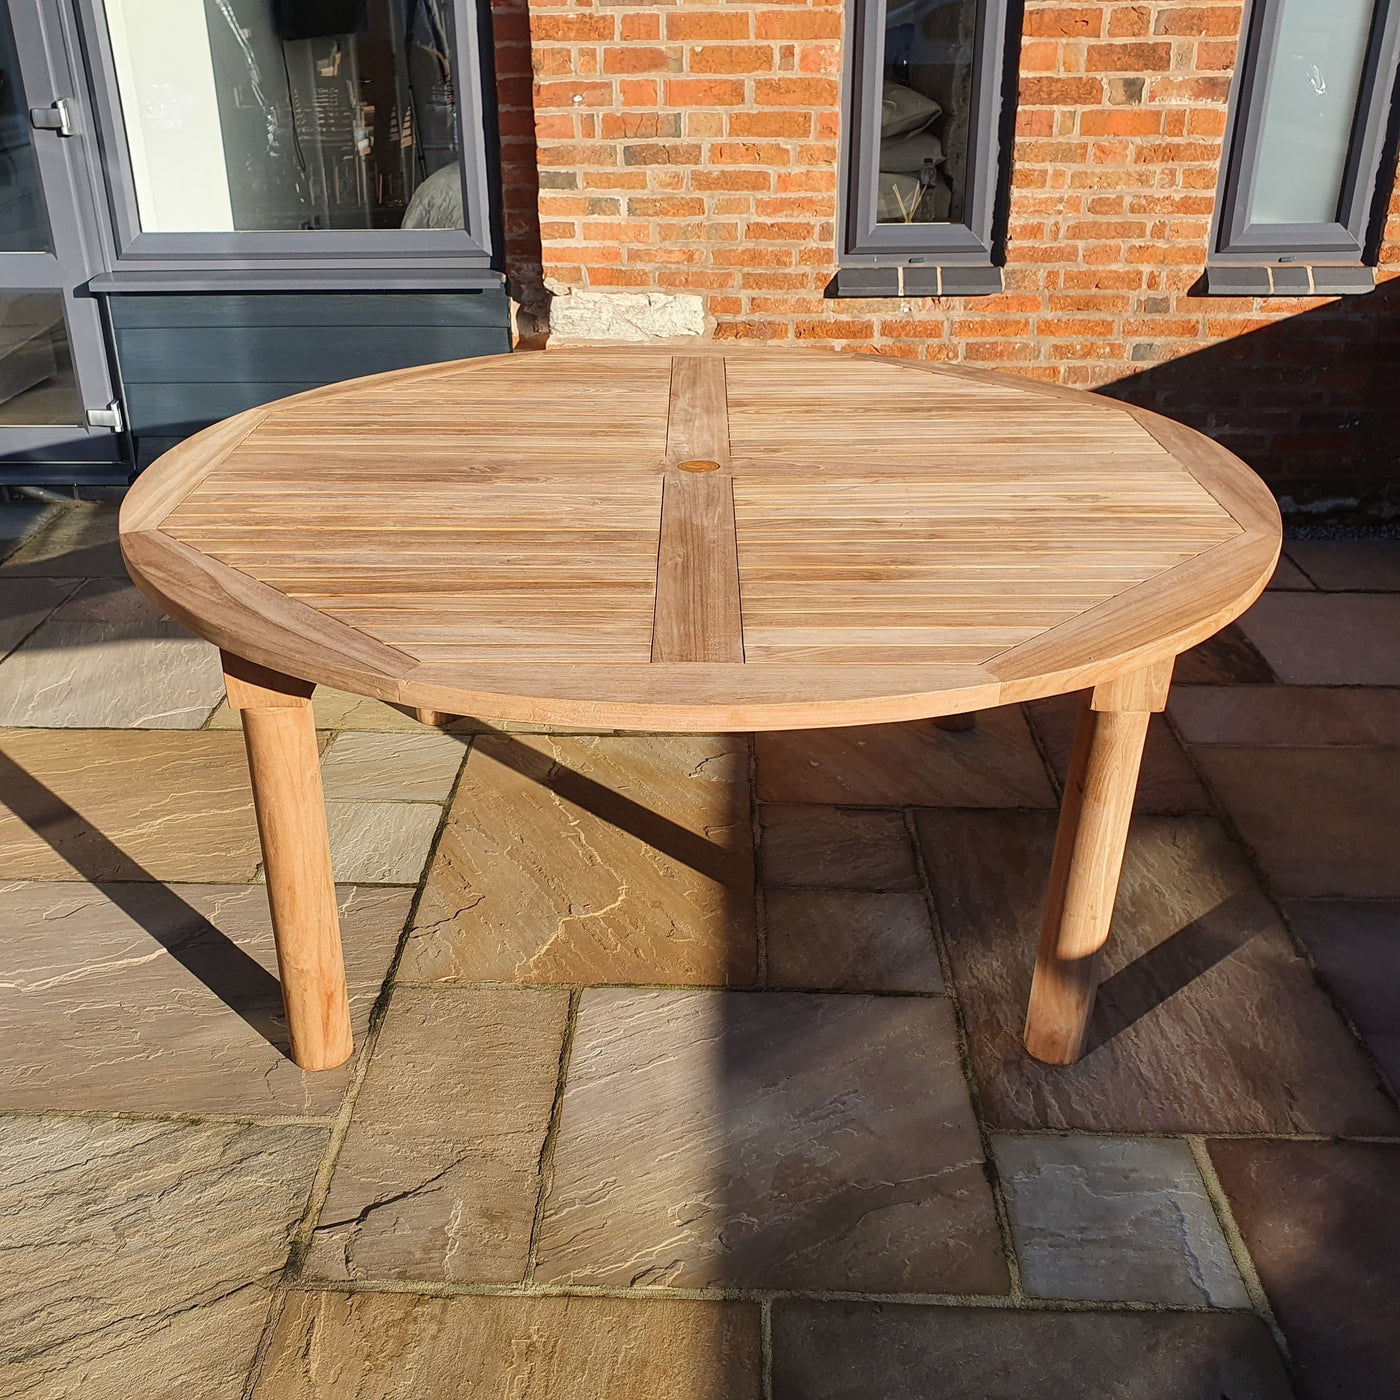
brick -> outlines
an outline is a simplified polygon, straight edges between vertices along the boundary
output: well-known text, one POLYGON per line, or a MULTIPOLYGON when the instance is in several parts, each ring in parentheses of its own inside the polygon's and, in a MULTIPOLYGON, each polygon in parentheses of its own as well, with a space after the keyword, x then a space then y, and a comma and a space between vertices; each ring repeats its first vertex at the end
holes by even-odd
POLYGON ((839 83, 830 79, 814 77, 757 79, 754 84, 754 101, 760 105, 773 106, 822 106, 833 105, 839 101, 839 83))
POLYGON ((1076 7, 1029 8, 1024 18, 1023 31, 1026 35, 1060 38, 1091 38, 1101 35, 1104 15, 1104 6, 1097 5, 1076 7))
POLYGON ((746 85, 743 80, 714 78, 670 78, 665 83, 667 105, 682 108, 690 106, 741 106, 747 101, 746 85))
POLYGON ((752 44, 748 45, 708 45, 691 47, 687 60, 689 71, 693 73, 738 74, 768 73, 774 67, 774 52, 771 46, 752 44))
POLYGON ((1085 70, 1092 72, 1123 72, 1166 71, 1171 68, 1172 49, 1169 43, 1146 42, 1117 44, 1103 43, 1088 45, 1085 52, 1085 70))
POLYGON ((621 149, 624 164, 632 166, 651 165, 698 165, 701 160, 701 146, 692 143, 676 142, 675 143, 624 145, 621 149))
MULTIPOLYGON (((1159 110, 1148 108, 1121 108, 1086 111, 1080 114, 1080 134, 1092 136, 1106 135, 1127 136, 1159 135, 1162 131, 1164 114, 1159 110)), ((1126 150, 1115 154, 1118 160, 1126 156, 1126 150)))
POLYGON ((728 135, 735 136, 808 138, 812 133, 813 118, 811 112, 774 110, 734 112, 727 117, 728 135))
POLYGON ((735 9, 690 12, 682 11, 670 13, 665 16, 665 30, 668 40, 721 40, 750 38, 751 26, 750 12, 735 9))
MULTIPOLYGON (((664 72, 673 66, 668 62, 668 53, 664 48, 632 44, 623 44, 603 49, 603 72, 608 73, 622 73, 635 74, 664 72)), ((678 69, 680 65, 678 57, 674 67, 678 69)))
POLYGON ((1102 79, 1086 77, 1082 78, 1051 78, 1031 77, 1021 79, 1019 94, 1021 105, 1028 106, 1094 105, 1102 101, 1104 92, 1102 79))
POLYGON ((794 8, 789 10, 761 11, 755 15, 754 32, 756 38, 765 39, 813 40, 842 38, 842 18, 837 10, 823 11, 794 8))

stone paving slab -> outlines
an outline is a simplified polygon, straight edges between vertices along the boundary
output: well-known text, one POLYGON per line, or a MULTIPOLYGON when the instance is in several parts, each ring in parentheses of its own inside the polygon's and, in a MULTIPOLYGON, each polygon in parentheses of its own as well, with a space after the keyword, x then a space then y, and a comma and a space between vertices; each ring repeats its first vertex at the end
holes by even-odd
POLYGON ((1315 584, 1290 556, 1289 549, 1285 548, 1281 554, 1274 574, 1267 586, 1269 589, 1283 591, 1310 591, 1316 588, 1315 584))
POLYGON ((977 1133, 960 1065, 952 1009, 943 999, 768 993, 592 990, 583 992, 539 1243, 536 1281, 560 1284, 1005 1293, 1009 1283, 977 1133))
POLYGON ((7 501, 0 504, 0 558, 7 549, 15 548, 20 541, 34 530, 43 516, 51 507, 45 504, 7 501))
POLYGON ((127 577, 118 542, 119 505, 103 503, 81 503, 57 508, 0 566, 0 577, 21 576, 74 578, 78 577, 123 579, 127 577))
POLYGON ((1039 1298, 1157 1303, 1247 1309, 1249 1301, 1188 1145, 1176 1139, 1078 1138, 1038 1134, 1031 1136, 994 1135, 993 1151, 1004 1188, 1014 1242, 1027 1294, 1039 1298))
POLYGON ((1241 619, 1238 624, 1284 684, 1299 685, 1400 685, 1400 596, 1392 594, 1265 593, 1241 619))
POLYGON ((105 881, 152 880, 205 883, 246 883, 253 879, 260 856, 244 749, 240 736, 234 733, 12 729, 0 731, 0 868, 10 878, 105 881))
POLYGON ((774 987, 832 990, 942 993, 944 985, 924 897, 912 892, 887 893, 840 890, 773 889, 766 893, 767 983, 774 987))
POLYGON ((81 584, 78 579, 11 578, 0 575, 0 657, 7 655, 51 614, 81 584))
POLYGON ((428 1297, 399 1294, 293 1293, 279 1320, 254 1400, 460 1400, 476 1396, 515 1400, 761 1400, 760 1313, 756 1304, 570 1297, 428 1297))
POLYGON ((755 735, 758 796, 763 802, 898 807, 914 805, 966 807, 1054 806, 1055 796, 1019 706, 1006 706, 979 712, 974 729, 960 732, 943 731, 930 722, 767 733, 755 735))
POLYGON ((1168 712, 1187 744, 1298 748, 1342 746, 1400 746, 1400 693, 1392 689, 1282 686, 1262 687, 1223 687, 1197 686, 1173 688, 1168 712))
POLYGON ((442 816, 442 807, 432 802, 348 801, 326 800, 326 816, 334 877, 341 883, 416 885, 423 875, 442 816))
POLYGON ((568 993, 553 989, 399 989, 389 1006, 305 1264, 305 1276, 335 1280, 394 1279, 488 1283, 518 1283, 524 1278, 539 1188, 539 1161, 550 1121, 568 1008, 568 993))
MULTIPOLYGON (((261 887, 139 884, 90 886, 69 882, 8 882, 0 891, 0 1110, 232 1114, 264 1117, 333 1115, 353 1073, 353 1063, 314 1075, 300 1071, 287 1057, 286 1029, 265 892, 261 887)), ((411 891, 341 888, 338 893, 354 1031, 361 1040, 408 914, 411 891)))
POLYGON ((1036 1312, 967 1308, 933 1308, 894 1304, 779 1302, 773 1310, 773 1400, 1044 1400, 1274 1400, 1293 1400, 1294 1393, 1266 1326, 1252 1315, 1122 1312, 1036 1312))
MULTIPOLYGON (((1186 755, 1160 714, 1151 716, 1134 803, 1134 811, 1157 813, 1205 813, 1211 810, 1210 801, 1186 755)), ((1078 695, 1066 695, 1030 703, 1026 708, 1060 784, 1064 784, 1068 770, 1079 706, 1078 695)), ((1186 694, 1194 693, 1194 688, 1183 688, 1186 694)))
POLYGON ((1131 834, 1087 1052, 1075 1066, 1051 1068, 1026 1056, 1021 1041, 1054 831, 1051 813, 918 813, 918 823, 965 1021, 982 1114, 993 1126, 1120 1132, 1390 1133, 1400 1129, 1400 1118, 1361 1050, 1320 989, 1234 846, 1216 822, 1202 817, 1141 817, 1131 834))
POLYGON ((224 696, 223 673, 217 649, 159 613, 128 581, 97 578, 86 582, 0 664, 0 724, 69 728, 199 729, 224 696))
POLYGON ((1210 1143, 1210 1154, 1310 1400, 1393 1400, 1400 1391, 1400 1267, 1400 1144, 1229 1141, 1210 1143))
POLYGON ((1396 834, 1400 829, 1400 749, 1310 749, 1201 747, 1196 760, 1257 859, 1273 891, 1282 896, 1309 898, 1400 898, 1400 867, 1396 834))
POLYGON ((322 758, 322 781, 326 798, 390 801, 446 802, 466 754, 464 739, 421 727, 416 734, 341 733, 333 740, 322 758))
POLYGON ((62 1119, 0 1120, 0 1216, 5 1222, 5 1262, 0 1278, 0 1393, 42 1400, 81 1395, 92 1400, 240 1400, 271 1299, 270 1287, 283 1265, 328 1136, 322 1128, 62 1119))
POLYGON ((757 973, 747 742, 733 737, 580 738, 497 735, 475 739, 440 841, 399 975, 406 981, 500 981, 572 983, 748 984, 757 973))
POLYGON ((1291 540, 1285 546, 1286 556, 1319 588, 1325 590, 1400 591, 1400 540, 1291 540))
POLYGON ((1232 623, 1209 639, 1179 656, 1173 672, 1173 681, 1177 684, 1253 685, 1272 683, 1274 677, 1267 664, 1240 629, 1238 623, 1232 623))
POLYGON ((876 891, 906 891, 918 889, 918 872, 908 831, 901 813, 850 808, 766 804, 760 808, 760 852, 764 885, 782 888, 841 888, 876 891))
POLYGON ((1336 998, 1382 1068, 1394 1090, 1400 1091, 1400 901, 1289 901, 1284 910, 1293 930, 1301 939, 1336 998))

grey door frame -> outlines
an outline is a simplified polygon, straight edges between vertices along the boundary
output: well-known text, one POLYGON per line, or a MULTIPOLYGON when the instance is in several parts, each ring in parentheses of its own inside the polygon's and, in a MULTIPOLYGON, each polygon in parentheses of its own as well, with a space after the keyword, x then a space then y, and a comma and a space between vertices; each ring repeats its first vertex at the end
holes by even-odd
MULTIPOLYGON (((53 252, 0 252, 0 291, 53 291, 61 296, 77 391, 83 413, 107 409, 116 398, 101 305, 85 286, 103 268, 95 193, 95 159, 81 67, 76 64, 75 32, 64 0, 4 0, 13 32, 24 108, 41 108, 64 100, 71 116, 72 134, 31 128, 30 133, 53 252)), ((125 432, 83 424, 0 427, 0 480, 125 481, 130 453, 125 432)))

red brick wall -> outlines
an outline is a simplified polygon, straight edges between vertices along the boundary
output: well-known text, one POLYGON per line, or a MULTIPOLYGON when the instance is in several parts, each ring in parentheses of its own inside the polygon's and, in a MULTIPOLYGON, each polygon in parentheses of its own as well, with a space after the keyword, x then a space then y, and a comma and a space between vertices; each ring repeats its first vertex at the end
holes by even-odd
MULTIPOLYGON (((1087 4, 1026 0, 1002 296, 833 301, 823 293, 835 270, 843 16, 842 0, 750 0, 614 3, 603 0, 527 0, 538 180, 538 245, 532 243, 525 102, 516 94, 501 124, 515 147, 505 169, 511 257, 526 288, 537 256, 557 288, 680 291, 702 294, 717 338, 816 341, 898 355, 990 365, 1060 383, 1099 388, 1161 407, 1217 433, 1266 471, 1285 492, 1374 491, 1395 471, 1397 428, 1384 387, 1397 363, 1393 285, 1368 298, 1218 298, 1199 295, 1243 0, 1157 0, 1087 4)), ((526 0, 495 0, 502 54, 519 70, 526 0)), ((1383 262, 1400 272, 1400 200, 1392 203, 1383 262)))

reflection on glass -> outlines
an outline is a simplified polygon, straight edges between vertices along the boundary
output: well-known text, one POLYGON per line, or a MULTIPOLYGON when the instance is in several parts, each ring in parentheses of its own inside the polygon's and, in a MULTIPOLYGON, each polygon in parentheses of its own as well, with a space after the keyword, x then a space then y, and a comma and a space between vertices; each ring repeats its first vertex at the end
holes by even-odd
POLYGON ((21 85, 17 58, 7 8, 0 5, 0 252, 44 252, 50 249, 47 219, 42 201, 27 109, 21 85))
POLYGON ((1328 223, 1338 220, 1339 203, 1375 5, 1373 0, 1282 0, 1273 52, 1263 58, 1271 68, 1248 221, 1261 224, 1328 223))
POLYGON ((75 383, 60 293, 52 292, 33 293, 0 293, 0 426, 32 426, 83 423, 82 409, 75 383))
POLYGON ((883 42, 883 84, 877 186, 877 221, 881 223, 961 222, 965 217, 968 156, 979 0, 889 0, 883 42))
POLYGON ((450 0, 106 0, 142 228, 149 233, 357 229, 435 229, 463 227, 450 40, 450 0))

